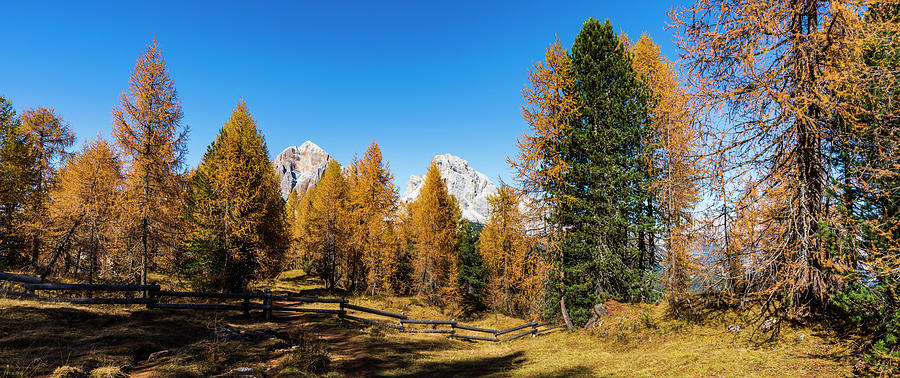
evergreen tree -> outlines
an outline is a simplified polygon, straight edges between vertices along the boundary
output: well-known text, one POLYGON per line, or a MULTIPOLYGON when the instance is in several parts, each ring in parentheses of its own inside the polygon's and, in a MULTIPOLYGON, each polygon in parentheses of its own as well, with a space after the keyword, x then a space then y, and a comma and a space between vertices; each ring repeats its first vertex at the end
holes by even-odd
POLYGON ((555 209, 549 221, 565 231, 557 246, 561 254, 553 292, 563 296, 576 323, 586 321, 594 304, 603 299, 610 298, 622 301, 646 300, 651 298, 649 270, 655 260, 653 236, 657 227, 647 211, 651 208, 648 188, 651 178, 644 162, 645 155, 644 142, 650 126, 649 107, 651 103, 647 89, 634 71, 629 53, 619 40, 610 23, 589 19, 584 24, 571 49, 571 58, 580 113, 570 125, 561 144, 561 158, 569 168, 554 191, 554 197, 563 199, 562 204, 555 209))
POLYGON ((22 266, 26 261, 26 256, 22 253, 25 245, 26 237, 24 226, 26 208, 40 181, 40 174, 35 153, 21 127, 15 111, 9 101, 0 96, 0 268, 22 266))
POLYGON ((461 301, 461 310, 463 314, 472 314, 482 309, 484 304, 486 274, 482 256, 478 249, 479 236, 483 226, 477 223, 462 220, 459 229, 458 254, 457 259, 458 275, 457 279, 461 301))
MULTIPOLYGON (((187 128, 182 126, 183 111, 175 89, 156 41, 152 41, 137 62, 130 78, 128 92, 122 94, 119 107, 113 111, 114 127, 113 134, 118 148, 124 158, 126 169, 125 211, 127 232, 134 245, 130 250, 140 253, 140 283, 146 283, 146 275, 157 255, 161 252, 174 250, 175 233, 178 226, 181 193, 183 182, 181 172, 186 151, 187 128)), ((133 259, 132 267, 139 263, 133 259)))
POLYGON ((207 151, 198 167, 189 180, 184 214, 185 234, 183 244, 184 252, 180 259, 183 271, 201 287, 235 291, 244 290, 249 281, 256 278, 271 278, 282 270, 283 260, 289 244, 289 230, 275 172, 268 157, 266 144, 243 100, 238 103, 231 116, 207 151))
POLYGON ((864 93, 852 92, 850 100, 859 102, 866 111, 857 119, 862 125, 838 117, 840 130, 852 136, 841 142, 835 161, 839 174, 839 185, 830 192, 829 199, 833 199, 840 217, 819 224, 829 255, 835 257, 844 286, 829 298, 829 302, 839 309, 843 318, 855 329, 874 338, 869 344, 871 354, 865 357, 870 364, 862 374, 875 375, 897 375, 900 340, 900 299, 896 294, 900 287, 900 276, 896 273, 900 254, 900 176, 900 166, 896 164, 900 148, 900 123, 896 120, 897 102, 900 97, 900 77, 896 74, 900 64, 900 5, 875 2, 868 8, 864 23, 866 39, 860 65, 868 77, 868 88, 864 93))

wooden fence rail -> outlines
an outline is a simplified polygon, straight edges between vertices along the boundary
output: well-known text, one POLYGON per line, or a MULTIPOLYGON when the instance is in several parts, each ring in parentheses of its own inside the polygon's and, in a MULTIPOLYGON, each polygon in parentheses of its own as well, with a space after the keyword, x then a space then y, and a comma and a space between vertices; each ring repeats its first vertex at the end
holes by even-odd
POLYGON ((64 302, 76 304, 145 304, 147 305, 154 304, 158 301, 154 298, 39 298, 43 301, 56 302, 64 302))
POLYGON ((8 289, 0 289, 0 294, 51 302, 65 302, 77 304, 143 304, 152 309, 171 309, 230 311, 242 311, 248 316, 251 309, 262 310, 267 320, 271 318, 273 309, 279 311, 336 315, 341 319, 361 322, 391 328, 410 333, 448 334, 450 338, 497 342, 503 342, 530 335, 534 337, 563 327, 562 324, 540 329, 551 324, 531 322, 503 330, 482 328, 460 324, 455 319, 445 320, 409 319, 405 313, 397 313, 350 304, 345 298, 322 298, 311 296, 276 296, 269 292, 219 293, 177 291, 162 291, 159 285, 113 284, 68 284, 44 282, 40 277, 0 272, 0 281, 8 281, 24 284, 25 292, 8 289), (145 292, 146 296, 142 298, 131 297, 115 298, 58 298, 37 296, 34 292, 39 290, 85 291, 90 294, 95 291, 116 292, 145 292), (165 297, 243 300, 241 304, 203 303, 160 303, 160 299, 165 297), (339 303, 339 309, 306 308, 275 305, 275 300, 283 302, 322 303, 339 303), (397 319, 399 324, 387 321, 370 319, 347 314, 347 310, 357 311, 397 319), (493 337, 459 334, 458 330, 486 333, 493 337), (431 325, 430 329, 407 328, 407 325, 431 325), (504 338, 498 336, 525 329, 532 328, 504 338), (436 329, 444 325, 450 325, 449 329, 436 329), (262 300, 262 303, 251 303, 251 300, 262 300))
POLYGON ((455 328, 472 331, 478 332, 482 332, 486 333, 495 334, 498 332, 496 329, 488 329, 469 326, 468 326, 461 324, 457 324, 456 323, 455 328))
POLYGON ((129 284, 123 285, 101 284, 72 284, 50 283, 27 283, 24 285, 26 290, 56 290, 79 291, 160 291, 160 285, 139 285, 129 284))
POLYGON ((380 326, 396 329, 403 331, 404 329, 402 325, 398 325, 396 324, 369 319, 348 315, 344 313, 340 313, 339 316, 340 318, 353 320, 367 323, 380 326))
POLYGON ((287 296, 272 296, 272 299, 276 300, 294 302, 319 303, 348 303, 347 299, 341 298, 327 298, 309 297, 287 296))
POLYGON ((400 320, 400 324, 416 324, 439 325, 455 325, 458 323, 454 320, 432 320, 412 319, 400 320))
POLYGON ((10 281, 24 283, 41 283, 42 279, 39 277, 26 275, 14 274, 10 273, 0 272, 0 280, 10 281))
POLYGON ((495 337, 489 337, 477 336, 469 335, 455 334, 451 337, 456 338, 485 341, 498 342, 499 340, 495 337))
POLYGON ((328 309, 305 308, 283 307, 278 307, 276 308, 278 311, 299 312, 313 313, 330 314, 342 314, 343 312, 342 310, 328 309))
POLYGON ((163 291, 151 291, 151 295, 158 297, 193 297, 217 299, 244 299, 248 298, 253 299, 262 299, 266 298, 266 293, 259 292, 231 293, 216 293, 194 292, 163 291))
POLYGON ((341 309, 350 309, 358 311, 390 317, 401 319, 405 320, 408 319, 406 315, 402 313, 399 314, 391 312, 381 310, 373 309, 361 306, 354 305, 343 303, 340 304, 341 309))
POLYGON ((522 325, 510 328, 505 330, 499 331, 495 333, 495 336, 497 336, 516 331, 524 328, 537 326, 537 323, 533 321, 522 325))

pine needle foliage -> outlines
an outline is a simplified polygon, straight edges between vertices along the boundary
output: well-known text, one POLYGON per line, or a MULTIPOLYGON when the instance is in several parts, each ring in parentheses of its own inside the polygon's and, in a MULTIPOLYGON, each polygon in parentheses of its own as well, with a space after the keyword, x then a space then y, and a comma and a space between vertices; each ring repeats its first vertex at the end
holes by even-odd
POLYGON ((0 268, 20 267, 28 262, 28 256, 24 252, 27 233, 23 225, 27 219, 26 210, 39 184, 41 178, 36 156, 27 136, 22 130, 20 122, 12 105, 7 99, 0 97, 0 268))
POLYGON ((571 49, 571 58, 579 111, 578 116, 569 126, 560 147, 562 160, 569 166, 558 187, 552 189, 553 197, 563 199, 548 221, 564 231, 558 243, 558 274, 553 278, 551 294, 563 296, 571 311, 571 316, 575 323, 583 323, 590 317, 593 306, 600 300, 638 301, 653 300, 655 295, 651 288, 655 253, 654 236, 658 230, 653 214, 652 197, 648 189, 653 179, 647 168, 645 143, 652 126, 649 112, 652 102, 649 91, 632 67, 632 57, 614 31, 609 21, 602 23, 591 18, 584 24, 571 49))

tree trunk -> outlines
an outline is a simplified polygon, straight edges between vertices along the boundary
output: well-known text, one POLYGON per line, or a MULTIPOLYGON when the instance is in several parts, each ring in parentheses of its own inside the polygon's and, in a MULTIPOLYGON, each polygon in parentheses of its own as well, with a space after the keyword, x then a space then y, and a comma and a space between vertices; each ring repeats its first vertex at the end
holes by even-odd
POLYGON ((567 309, 565 303, 565 297, 561 297, 560 302, 560 307, 564 322, 565 322, 566 326, 568 329, 572 329, 574 327, 572 322, 567 311, 567 309))

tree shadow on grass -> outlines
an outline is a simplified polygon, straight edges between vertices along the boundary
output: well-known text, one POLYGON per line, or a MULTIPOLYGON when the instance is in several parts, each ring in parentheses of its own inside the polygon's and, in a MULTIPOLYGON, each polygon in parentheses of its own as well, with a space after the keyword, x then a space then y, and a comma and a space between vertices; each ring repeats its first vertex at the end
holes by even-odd
POLYGON ((505 373, 511 372, 526 361, 523 352, 519 351, 502 356, 462 359, 445 362, 438 362, 426 363, 416 366, 410 371, 396 376, 400 377, 443 376, 464 377, 471 377, 505 373))
POLYGON ((11 375, 48 375, 57 367, 64 365, 80 366, 88 370, 102 366, 131 366, 157 351, 180 347, 197 341, 210 334, 210 318, 198 317, 194 314, 141 310, 128 314, 105 313, 101 309, 74 307, 53 307, 40 304, 23 303, 0 310, 0 361, 5 362, 0 368, 0 376, 11 375))
MULTIPOLYGON (((441 359, 441 352, 464 350, 470 347, 469 343, 457 340, 451 340, 438 335, 428 338, 380 337, 381 332, 396 332, 391 330, 376 330, 372 328, 367 329, 372 335, 361 335, 359 330, 363 325, 348 322, 349 328, 343 336, 335 337, 328 342, 330 350, 342 356, 333 368, 338 373, 351 376, 438 377, 450 376, 455 377, 463 377, 493 375, 514 375, 527 361, 524 351, 514 351, 500 355, 488 355, 479 357, 441 359)), ((594 375, 590 369, 582 365, 548 373, 552 377, 587 376, 594 375)), ((541 376, 549 376, 543 372, 541 376)))

